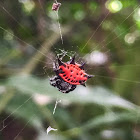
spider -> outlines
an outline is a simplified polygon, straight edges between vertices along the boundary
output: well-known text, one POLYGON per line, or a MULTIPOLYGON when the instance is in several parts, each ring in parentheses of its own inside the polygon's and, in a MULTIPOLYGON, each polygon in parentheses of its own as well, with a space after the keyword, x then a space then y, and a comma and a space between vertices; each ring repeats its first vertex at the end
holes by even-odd
POLYGON ((57 59, 57 64, 55 61, 53 64, 53 69, 56 74, 57 75, 51 78, 50 79, 50 84, 55 87, 59 89, 58 90, 62 92, 63 93, 68 93, 72 91, 76 88, 77 85, 81 85, 86 86, 85 83, 89 78, 94 77, 91 75, 87 75, 89 74, 85 73, 83 66, 84 68, 85 63, 84 62, 81 66, 81 64, 75 63, 75 56, 73 56, 71 60, 67 62, 65 62, 65 63, 60 60, 58 56, 57 59))

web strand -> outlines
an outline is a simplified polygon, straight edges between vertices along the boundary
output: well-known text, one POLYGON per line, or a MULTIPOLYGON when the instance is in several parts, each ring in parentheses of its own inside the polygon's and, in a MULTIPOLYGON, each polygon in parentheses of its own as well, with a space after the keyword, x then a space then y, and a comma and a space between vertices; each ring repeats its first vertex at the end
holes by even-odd
POLYGON ((32 117, 31 118, 30 120, 29 118, 29 120, 20 131, 15 137, 14 140, 16 140, 21 133, 32 120, 34 119, 35 115, 34 113, 32 117))
MULTIPOLYGON (((93 33, 89 39, 86 43, 84 47, 83 47, 81 51, 83 51, 85 47, 86 47, 89 42, 93 37, 99 28, 108 16, 110 14, 108 13, 105 17, 100 24, 93 33)), ((140 7, 140 5, 139 5, 125 18, 119 25, 123 24, 135 11, 140 7)), ((119 35, 110 41, 110 42, 105 44, 105 45, 100 48, 101 49, 105 46, 109 44, 113 41, 117 39, 119 37, 124 33, 125 33, 125 31, 119 35)), ((101 44, 106 41, 109 36, 115 31, 117 27, 115 27, 111 32, 108 36, 107 34, 107 37, 102 41, 101 41, 100 45, 101 44)), ((130 27, 127 29, 129 30, 134 26, 136 25, 136 23, 134 24, 130 27)), ((90 51, 91 52, 95 50, 99 45, 99 43, 96 47, 95 45, 95 48, 90 51)), ((134 47, 133 49, 135 49, 134 47)))
MULTIPOLYGON (((38 50, 34 47, 28 43, 21 39, 15 35, 11 33, 7 30, 5 29, 1 26, 0 27, 0 28, 6 32, 19 40, 25 44, 33 48, 46 57, 47 57, 45 53, 44 55, 41 51, 38 50)), ((12 13, 11 15, 8 10, 3 6, 0 4, 0 6, 12 19, 22 27, 22 30, 23 28, 25 32, 26 31, 27 34, 28 32, 28 34, 30 33, 25 30, 25 29, 24 26, 17 21, 14 17, 13 15, 12 17, 12 13)), ((38 41, 39 45, 41 45, 40 43, 39 43, 38 41)), ((50 59, 49 56, 48 59, 50 59)), ((39 1, 40 1, 41 0, 39 0, 39 1)), ((43 8, 43 7, 42 6, 42 8, 43 8)), ((42 47, 43 46, 41 46, 41 47, 42 47)), ((52 61, 52 60, 51 59, 51 61, 52 61)))
MULTIPOLYGON (((117 26, 121 25, 122 24, 135 12, 140 6, 140 5, 136 7, 124 20, 118 25, 117 26)), ((107 34, 107 36, 102 42, 101 40, 101 43, 100 44, 101 44, 107 40, 108 38, 109 37, 110 37, 111 34, 115 31, 117 27, 115 27, 109 34, 108 36, 107 34)), ((118 38, 120 35, 118 36, 117 37, 117 38, 116 38, 112 40, 108 43, 104 45, 101 49, 105 46, 109 44, 114 40, 118 38)), ((96 47, 95 45, 94 51, 99 45, 99 43, 96 47)), ((135 26, 134 25, 129 28, 128 29, 128 30, 132 28, 131 27, 135 26)), ((125 33, 124 31, 122 34, 125 33)), ((93 51, 92 49, 91 51, 93 51)))
POLYGON ((62 44, 63 44, 63 39, 61 27, 59 20, 59 18, 58 11, 54 12, 56 13, 58 25, 60 34, 60 36, 62 44))
POLYGON ((13 123, 13 120, 9 123, 6 125, 5 126, 5 121, 17 111, 30 100, 33 96, 34 95, 30 96, 27 100, 26 99, 24 103, 19 106, 9 115, 2 121, 3 126, 2 124, 3 128, 0 129, 0 131, 1 131, 11 124, 12 121, 13 123))
POLYGON ((93 37, 100 27, 105 20, 108 16, 110 13, 111 12, 108 12, 104 19, 103 19, 99 25, 93 33, 86 43, 81 50, 82 51, 83 51, 85 47, 86 47, 89 42, 93 37))

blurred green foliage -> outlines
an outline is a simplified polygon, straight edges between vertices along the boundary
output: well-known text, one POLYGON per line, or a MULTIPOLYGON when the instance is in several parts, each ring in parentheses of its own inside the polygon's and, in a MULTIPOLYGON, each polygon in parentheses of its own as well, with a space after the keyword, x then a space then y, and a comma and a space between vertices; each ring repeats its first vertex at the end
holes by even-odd
POLYGON ((140 140, 140 111, 139 107, 140 103, 140 98, 139 94, 140 90, 140 49, 139 45, 140 41, 140 0, 73 0, 69 1, 59 0, 62 4, 58 12, 58 17, 56 12, 52 11, 52 7, 53 1, 37 0, 6 0, 1 0, 0 3, 0 131, 0 140, 30 140, 43 140, 47 139, 56 140, 136 140, 140 140), (87 72, 96 76, 87 82, 87 88, 78 86, 76 90, 68 94, 62 94, 49 84, 49 77, 53 76, 52 64, 56 55, 63 55, 63 51, 66 55, 62 61, 68 61, 70 57, 76 54, 76 59, 78 63, 87 62, 85 68, 87 72), (48 126, 58 129, 56 132, 52 131, 48 136, 46 130, 48 126), (57 107, 54 116, 53 111, 56 100, 61 100, 57 107), (59 22, 61 27, 64 43, 63 45, 61 40, 60 35, 59 22))

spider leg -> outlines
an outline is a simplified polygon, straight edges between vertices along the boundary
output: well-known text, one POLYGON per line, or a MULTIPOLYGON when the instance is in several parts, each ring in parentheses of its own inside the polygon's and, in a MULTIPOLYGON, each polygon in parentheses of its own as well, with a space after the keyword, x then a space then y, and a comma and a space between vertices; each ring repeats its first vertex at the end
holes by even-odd
POLYGON ((69 92, 74 90, 76 87, 76 85, 72 85, 71 90, 70 88, 69 92))
POLYGON ((58 64, 55 62, 53 62, 53 70, 58 76, 59 71, 58 64))
POLYGON ((53 76, 55 77, 50 78, 50 84, 55 87, 57 87, 57 85, 59 81, 59 77, 57 76, 53 76))
POLYGON ((53 69, 55 72, 57 68, 56 63, 57 62, 53 62, 53 69))
POLYGON ((78 67, 81 68, 83 71, 84 69, 84 67, 86 63, 85 61, 81 66, 78 67))

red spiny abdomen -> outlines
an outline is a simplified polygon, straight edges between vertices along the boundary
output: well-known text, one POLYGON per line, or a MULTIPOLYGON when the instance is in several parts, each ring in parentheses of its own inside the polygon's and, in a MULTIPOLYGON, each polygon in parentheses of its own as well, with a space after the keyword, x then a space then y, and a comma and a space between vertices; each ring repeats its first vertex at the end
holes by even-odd
POLYGON ((59 69, 62 69, 63 73, 59 73, 59 76, 65 81, 71 84, 76 85, 80 85, 81 82, 85 82, 87 79, 87 77, 84 70, 80 69, 78 64, 73 65, 75 64, 69 64, 65 63, 65 66, 61 65, 63 66, 59 66, 59 69))

